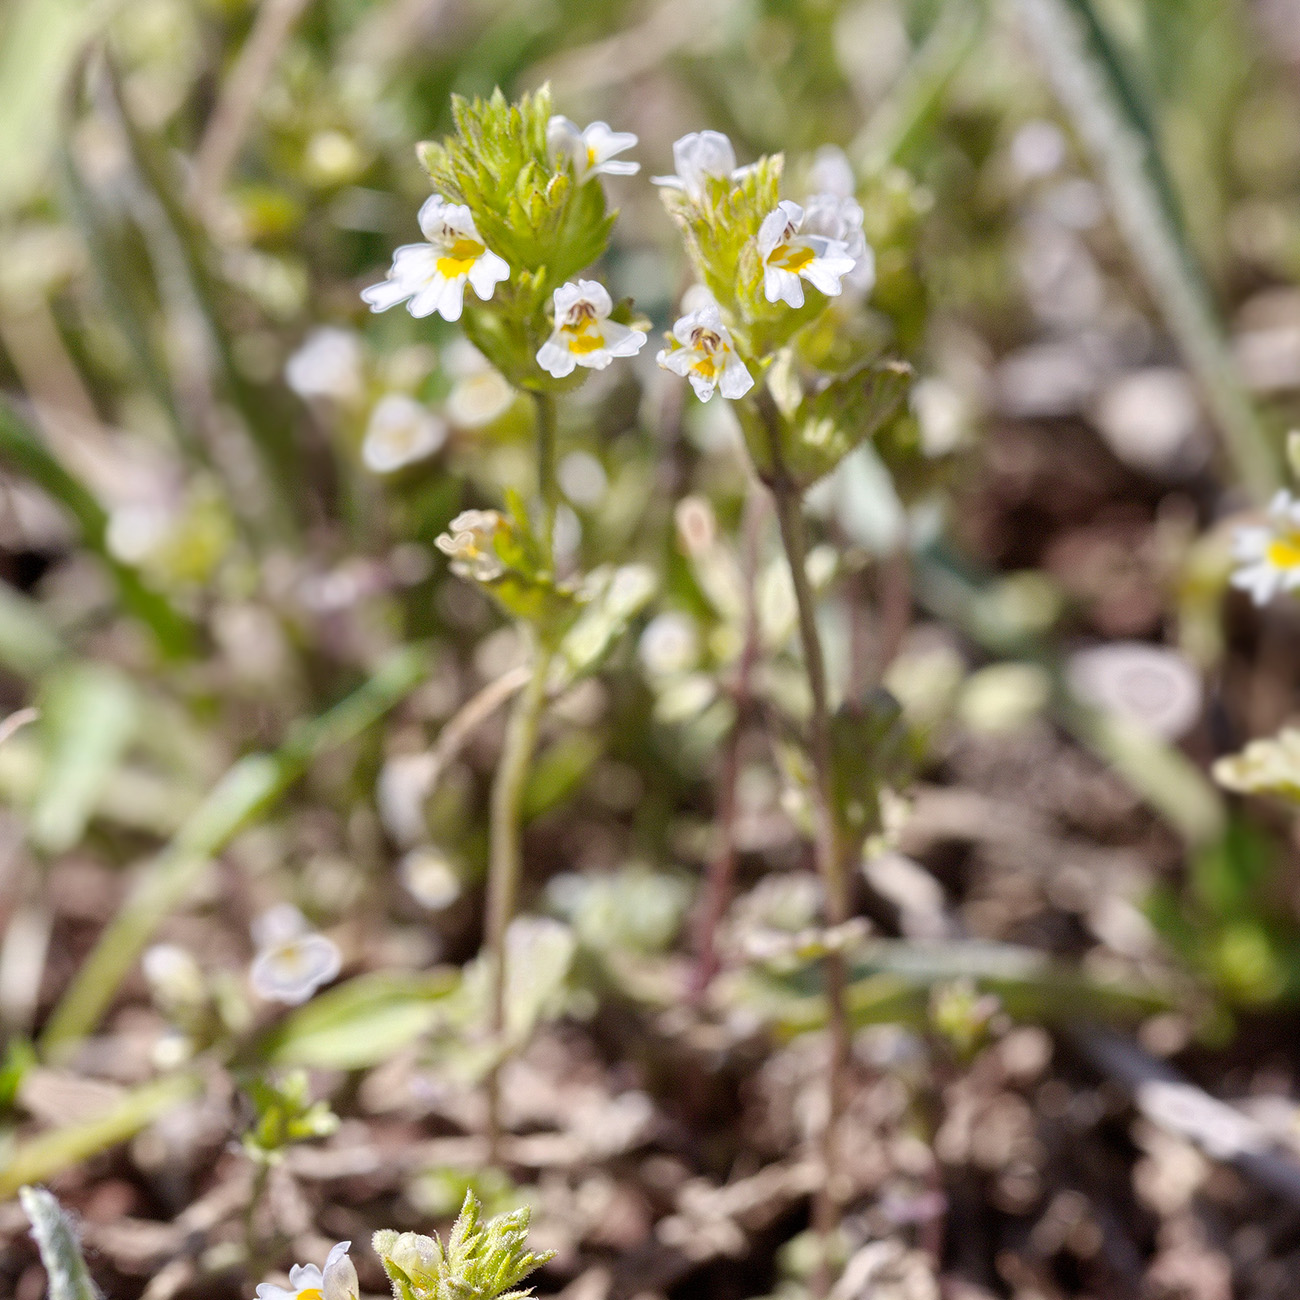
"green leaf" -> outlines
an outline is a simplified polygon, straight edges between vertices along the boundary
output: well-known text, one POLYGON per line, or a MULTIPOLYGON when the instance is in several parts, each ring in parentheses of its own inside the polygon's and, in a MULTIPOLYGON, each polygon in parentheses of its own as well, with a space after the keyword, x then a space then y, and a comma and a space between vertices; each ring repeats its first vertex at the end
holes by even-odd
POLYGON ((48 1282, 48 1300, 100 1300, 100 1293, 89 1275, 79 1242, 69 1219, 54 1196, 45 1189, 23 1186, 18 1193, 21 1205, 31 1225, 32 1235, 38 1245, 48 1282))
POLYGON ((46 854, 60 854, 78 843, 137 726, 138 708, 134 688, 126 677, 107 665, 79 661, 59 670, 45 684, 40 726, 45 743, 45 767, 29 823, 32 842, 46 854))
POLYGON ((459 986, 458 972, 448 969, 424 973, 384 972, 358 977, 322 994, 287 1017, 255 1050, 255 1054, 269 1064, 348 1070, 374 1067, 424 1036, 441 1016, 443 1000, 459 986))

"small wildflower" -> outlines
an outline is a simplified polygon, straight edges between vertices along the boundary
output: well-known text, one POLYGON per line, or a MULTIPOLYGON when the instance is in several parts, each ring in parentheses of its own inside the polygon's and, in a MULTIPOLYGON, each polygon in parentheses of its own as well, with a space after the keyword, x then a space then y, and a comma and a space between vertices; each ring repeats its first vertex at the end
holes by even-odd
POLYGON ((536 355, 538 364, 555 378, 569 376, 577 366, 603 370, 616 357, 634 356, 646 342, 647 336, 644 332, 609 320, 613 305, 607 290, 596 281, 582 280, 561 285, 554 293, 554 331, 536 355))
POLYGON ((1235 530, 1233 538, 1233 554, 1239 566, 1231 577, 1231 585, 1248 591, 1257 605, 1264 606, 1281 591, 1290 591, 1300 588, 1300 503, 1287 490, 1280 490, 1270 503, 1267 523, 1241 527, 1235 530))
POLYGON ((1143 642, 1119 641, 1075 651, 1067 663, 1067 679, 1076 695, 1096 708, 1124 718, 1148 732, 1169 741, 1176 741, 1193 728, 1202 711, 1202 686, 1194 666, 1179 652, 1143 642))
POLYGON ((497 534, 504 524, 504 518, 499 512, 490 510, 469 510, 461 513, 451 521, 448 532, 440 535, 435 541, 435 546, 452 560, 451 568, 458 576, 484 582, 500 577, 505 568, 497 554, 494 543, 497 534))
POLYGON ((290 1272, 288 1289, 272 1283, 262 1283, 257 1286, 255 1294, 258 1300, 357 1300, 359 1289, 357 1274, 348 1254, 351 1242, 344 1241, 337 1244, 330 1251, 323 1271, 314 1264, 294 1265, 290 1272))
POLYGON ((325 936, 310 929, 303 915, 293 905, 283 904, 270 909, 259 917, 253 927, 253 935, 258 951, 250 970, 250 980, 255 991, 264 999, 294 1005, 304 1002, 321 986, 334 979, 342 965, 338 947, 325 936))
POLYGON ((657 359, 660 366, 688 379, 701 401, 708 401, 717 387, 724 398, 734 400, 744 395, 754 385, 753 377, 737 354, 731 337, 716 306, 706 306, 678 319, 673 328, 673 338, 670 347, 659 352, 657 359))
POLYGON ((462 338, 453 342, 442 354, 443 370, 456 381, 446 399, 445 409, 449 422, 458 427, 468 429, 486 426, 502 416, 515 401, 516 391, 499 371, 495 369, 477 348, 462 338))
POLYGON ((613 131, 605 121, 594 122, 584 129, 580 129, 567 117, 557 115, 550 118, 547 131, 548 146, 552 159, 558 162, 566 158, 572 161, 575 177, 579 184, 596 175, 634 175, 640 170, 640 164, 634 161, 617 159, 616 155, 638 144, 638 138, 634 133, 613 131))
POLYGON ((362 349, 357 335, 351 331, 333 327, 322 327, 311 332, 286 363, 284 373, 287 384, 301 397, 350 401, 359 396, 362 390, 362 349))
POLYGON ((867 243, 863 227, 863 209, 851 195, 841 195, 828 191, 814 194, 805 202, 802 234, 845 244, 845 255, 853 259, 854 265, 843 277, 843 285, 860 294, 869 293, 875 282, 875 254, 867 243))
POLYGON ((362 447, 362 458, 367 468, 377 473, 389 473, 430 456, 442 446, 446 439, 447 431, 444 422, 423 404, 404 394, 390 393, 380 399, 371 413, 362 447))
POLYGON ((676 141, 672 147, 676 174, 651 178, 653 184, 684 191, 688 197, 698 202, 705 194, 709 179, 737 180, 750 168, 738 168, 733 147, 727 135, 710 130, 700 132, 692 132, 676 141))
POLYGON ((840 295, 842 278, 854 269, 855 261, 845 240, 804 233, 805 211, 799 204, 786 200, 764 218, 758 233, 758 250, 764 270, 764 293, 769 302, 785 301, 793 309, 804 305, 803 278, 827 296, 840 295))
POLYGON ((466 281, 484 302, 492 297, 496 284, 509 278, 510 270, 503 258, 485 247, 468 206, 452 204, 434 194, 421 207, 418 220, 427 242, 400 246, 395 252, 387 279, 362 291, 361 297, 378 313, 409 299, 410 314, 420 319, 436 312, 449 322, 461 316, 466 281))

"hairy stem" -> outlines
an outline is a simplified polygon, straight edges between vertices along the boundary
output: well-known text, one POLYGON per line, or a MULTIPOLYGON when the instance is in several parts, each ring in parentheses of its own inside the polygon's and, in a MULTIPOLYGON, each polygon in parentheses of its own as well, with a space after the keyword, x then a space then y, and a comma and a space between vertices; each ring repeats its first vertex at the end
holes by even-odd
MULTIPOLYGON (((512 708, 491 794, 486 939, 490 965, 491 1029, 497 1054, 486 1081, 489 1161, 499 1165, 502 1134, 500 1080, 501 1050, 504 1044, 507 1021, 507 979, 506 934, 515 911, 522 869, 522 802, 546 699, 549 672, 555 648, 545 636, 534 636, 531 675, 512 708)), ((534 393, 537 418, 538 493, 542 508, 542 545, 554 570, 554 529, 558 492, 555 469, 556 411, 553 395, 534 393)))
MULTIPOLYGON (((774 470, 769 481, 796 599, 800 640, 811 697, 811 710, 808 726, 808 749, 813 771, 813 806, 816 862, 826 896, 826 920, 830 927, 842 926, 850 917, 851 901, 846 848, 839 827, 836 805, 827 676, 814 598, 807 574, 807 538, 800 490, 784 467, 774 413, 765 412, 774 470)), ((823 1247, 813 1286, 815 1295, 827 1296, 831 1285, 830 1247, 840 1219, 837 1136, 846 1098, 851 1042, 847 1003, 847 973, 843 954, 834 950, 824 958, 831 1056, 827 1076, 827 1117, 823 1137, 824 1180, 814 1204, 813 1221, 823 1247)))

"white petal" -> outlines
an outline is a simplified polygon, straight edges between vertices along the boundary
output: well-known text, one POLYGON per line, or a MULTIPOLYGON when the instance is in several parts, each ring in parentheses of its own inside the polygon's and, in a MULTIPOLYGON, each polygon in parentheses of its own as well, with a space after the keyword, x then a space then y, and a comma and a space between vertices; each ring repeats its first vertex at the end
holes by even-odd
POLYGON ((580 354, 574 354, 575 361, 585 369, 602 370, 609 366, 613 358, 613 354, 603 347, 580 354))
POLYGON ((414 318, 424 319, 439 310, 439 306, 447 280, 441 273, 435 272, 421 289, 413 295, 408 307, 410 313, 414 318))
POLYGON ((802 277, 827 296, 837 296, 841 291, 841 279, 853 269, 853 260, 848 258, 815 258, 801 270, 802 277))
POLYGON ((690 371, 687 377, 699 400, 706 402, 712 397, 716 385, 715 380, 707 378, 694 371, 690 371))
MULTIPOLYGON (((582 134, 583 145, 591 151, 597 164, 603 163, 616 155, 638 144, 638 136, 629 132, 614 132, 605 121, 597 121, 590 124, 582 134)), ((634 168, 640 164, 631 164, 634 168)))
POLYGON ((381 312, 399 304, 411 296, 411 290, 400 283, 392 280, 385 280, 361 290, 360 297, 369 305, 372 312, 381 312))
POLYGON ((572 352, 559 341, 560 336, 557 330, 539 350, 536 356, 537 363, 544 370, 556 378, 564 378, 571 374, 576 366, 577 362, 572 352))
POLYGON ((593 170, 593 174, 600 174, 626 176, 635 175, 640 171, 640 163, 628 160, 611 160, 597 165, 593 170))
POLYGON ((634 329, 616 322, 606 322, 602 331, 606 349, 612 357, 629 357, 637 354, 647 340, 647 335, 642 331, 634 329))
POLYGON ((480 299, 486 301, 492 297, 497 283, 507 280, 510 274, 508 265, 502 257, 487 249, 475 262, 468 274, 469 282, 480 299))
POLYGON ((779 205, 765 216, 759 228, 757 239, 760 258, 765 262, 773 250, 782 240, 787 224, 787 219, 781 205, 779 205))
POLYGON ((804 292, 798 275, 770 265, 765 268, 764 281, 764 289, 766 300, 772 303, 784 301, 792 308, 801 308, 804 304, 804 292))
POLYGON ((685 378, 690 376, 695 355, 690 349, 684 348, 670 350, 666 349, 660 351, 656 357, 657 364, 661 367, 685 378))
POLYGON ((457 276, 445 280, 437 306, 437 310, 444 320, 451 322, 458 320, 462 314, 465 276, 457 276))
POLYGON ((609 315, 613 306, 612 300, 606 288, 600 283, 596 281, 586 279, 577 281, 577 287, 580 292, 580 297, 590 303, 595 310, 598 317, 603 319, 609 315))
POLYGON ((442 225, 447 221, 446 214, 451 205, 440 195, 432 194, 424 202, 418 212, 417 220, 420 228, 427 238, 431 240, 440 233, 442 225))
POLYGON ((306 1289, 313 1288, 320 1289, 323 1280, 320 1269, 315 1264, 295 1265, 290 1270, 290 1284, 300 1291, 306 1289))
POLYGON ((296 1300, 296 1290, 290 1290, 273 1283, 261 1283, 256 1287, 255 1294, 256 1300, 296 1300))
POLYGON ((742 361, 731 353, 723 367, 720 378, 719 386, 722 396, 730 400, 735 400, 741 397, 753 387, 754 379, 742 361))

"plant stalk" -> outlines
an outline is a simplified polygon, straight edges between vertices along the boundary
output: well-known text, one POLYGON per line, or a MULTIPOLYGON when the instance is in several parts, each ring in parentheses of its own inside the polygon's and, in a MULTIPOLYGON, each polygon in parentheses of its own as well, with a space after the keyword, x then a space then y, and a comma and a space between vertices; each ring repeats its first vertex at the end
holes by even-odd
MULTIPOLYGON (((554 645, 543 635, 534 635, 532 673, 512 709, 491 793, 486 941, 490 966, 490 1026, 496 1051, 486 1082, 489 1163, 500 1165, 502 1138, 500 1076, 507 1026, 507 981, 506 934, 515 912, 522 869, 522 803, 546 700, 549 671, 554 657, 554 645)), ((555 460, 556 412, 554 396, 535 392, 538 488, 542 511, 542 545, 554 571, 554 529, 558 498, 555 460)))
MULTIPOLYGON (((802 507, 802 494, 784 466, 773 413, 764 412, 771 448, 773 471, 768 483, 774 499, 781 539, 789 565, 797 606, 799 635, 811 697, 811 710, 808 726, 808 749, 814 777, 813 800, 815 857, 825 892, 826 921, 830 928, 842 926, 850 918, 851 902, 846 848, 837 817, 827 678, 814 598, 807 574, 807 537, 802 507)), ((831 1245, 840 1220, 837 1136, 845 1104, 852 1038, 847 1007, 847 970, 843 954, 834 950, 825 956, 825 969, 830 1058, 827 1080, 827 1116, 822 1145, 824 1182, 813 1204, 813 1224, 823 1246, 813 1284, 814 1295, 825 1296, 831 1291, 831 1245)))

